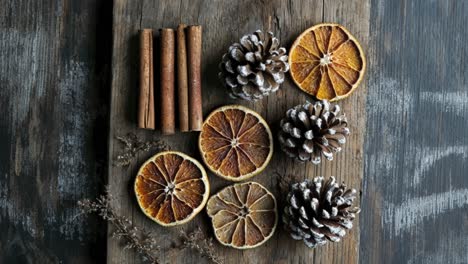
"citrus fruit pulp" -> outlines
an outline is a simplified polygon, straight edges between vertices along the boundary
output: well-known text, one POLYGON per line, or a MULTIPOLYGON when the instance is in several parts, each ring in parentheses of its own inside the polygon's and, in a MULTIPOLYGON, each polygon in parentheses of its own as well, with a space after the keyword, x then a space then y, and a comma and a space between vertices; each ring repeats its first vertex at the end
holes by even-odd
POLYGON ((224 245, 240 249, 244 249, 253 248, 259 246, 268 240, 273 234, 276 228, 277 222, 277 214, 276 201, 274 197, 266 188, 259 184, 254 182, 247 182, 232 185, 225 188, 210 198, 207 204, 207 212, 212 221, 212 224, 217 240, 224 245))
POLYGON ((265 120, 257 113, 245 107, 238 105, 229 105, 217 109, 208 116, 203 124, 199 139, 199 146, 202 157, 207 167, 217 175, 223 178, 234 181, 241 181, 254 176, 262 171, 267 165, 273 153, 273 141, 270 129, 265 120))
POLYGON ((340 100, 348 96, 356 89, 363 77, 365 71, 366 65, 364 54, 360 45, 356 39, 340 24, 319 24, 310 28, 305 31, 296 39, 291 48, 289 54, 290 73, 295 83, 301 90, 314 96, 321 100, 326 99, 332 101, 340 100))
POLYGON ((145 162, 139 170, 135 181, 134 188, 138 203, 143 212, 154 221, 163 226, 171 226, 185 223, 191 220, 196 214, 200 212, 205 205, 209 196, 209 182, 205 170, 199 162, 183 153, 171 151, 165 151, 157 154, 145 162))

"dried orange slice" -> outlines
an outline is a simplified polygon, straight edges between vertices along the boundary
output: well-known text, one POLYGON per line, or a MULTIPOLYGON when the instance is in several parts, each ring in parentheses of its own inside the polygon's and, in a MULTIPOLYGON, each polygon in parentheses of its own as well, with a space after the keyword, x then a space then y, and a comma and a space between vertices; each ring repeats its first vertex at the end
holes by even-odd
POLYGON ((266 188, 259 184, 254 182, 249 182, 245 183, 239 183, 225 188, 210 198, 207 204, 207 212, 212 221, 212 225, 217 239, 221 244, 235 248, 241 249, 245 249, 257 247, 264 243, 273 235, 277 225, 277 210, 275 197, 266 188))
POLYGON ((210 114, 206 119, 203 125, 199 139, 199 146, 202 157, 209 169, 219 176, 228 180, 237 181, 241 181, 254 176, 259 173, 266 167, 270 160, 273 152, 273 141, 271 132, 269 127, 265 120, 257 113, 245 107, 238 105, 229 105, 217 109, 210 114))
POLYGON ((182 153, 173 151, 167 151, 159 153, 152 157, 143 164, 139 170, 135 181, 134 188, 139 206, 145 214, 154 221, 163 226, 172 226, 182 224, 191 220, 194 216, 200 212, 207 202, 209 195, 209 182, 205 170, 199 162, 192 158, 182 153))
POLYGON ((329 23, 316 25, 306 30, 296 39, 291 48, 289 56, 290 72, 292 78, 298 87, 305 92, 314 96, 321 100, 326 99, 330 101, 334 101, 342 99, 350 95, 357 87, 361 81, 365 72, 366 64, 364 54, 360 45, 356 39, 343 26, 329 23))

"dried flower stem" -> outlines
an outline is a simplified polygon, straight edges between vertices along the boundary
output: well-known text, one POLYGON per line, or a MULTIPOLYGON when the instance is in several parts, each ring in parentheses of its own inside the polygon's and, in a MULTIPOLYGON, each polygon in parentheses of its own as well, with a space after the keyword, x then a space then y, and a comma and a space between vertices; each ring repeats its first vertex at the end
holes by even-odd
MULTIPOLYGON (((159 247, 158 242, 152 233, 142 228, 133 225, 132 221, 125 217, 118 214, 112 206, 115 199, 110 193, 107 186, 105 194, 100 196, 94 201, 87 199, 82 200, 77 203, 82 212, 87 214, 96 213, 103 219, 114 225, 115 230, 112 235, 112 237, 124 240, 126 244, 124 249, 134 249, 141 255, 144 261, 154 264, 160 263, 159 259, 162 249, 159 247)), ((188 248, 196 250, 201 256, 205 257, 215 264, 223 264, 222 260, 215 254, 212 238, 208 238, 200 228, 198 228, 190 233, 182 231, 179 239, 183 242, 175 248, 182 249, 188 248)))
POLYGON ((155 140, 146 142, 137 137, 137 135, 133 133, 129 133, 124 136, 119 136, 115 137, 125 146, 123 150, 116 158, 114 165, 121 167, 129 166, 136 155, 141 152, 145 152, 151 149, 155 149, 158 151, 168 150, 169 146, 164 142, 160 140, 155 140))
POLYGON ((113 208, 111 204, 114 199, 106 187, 106 193, 97 198, 96 201, 90 201, 89 199, 85 199, 78 202, 78 205, 83 213, 97 213, 100 217, 109 222, 117 229, 113 232, 112 237, 124 239, 126 243, 125 249, 135 249, 140 254, 141 254, 144 261, 155 264, 159 263, 158 255, 160 252, 160 248, 157 244, 157 242, 152 233, 137 227, 127 218, 118 214, 113 208))
POLYGON ((192 232, 188 234, 181 230, 181 235, 183 242, 180 248, 188 248, 196 250, 202 256, 207 258, 213 263, 218 264, 222 264, 223 262, 217 255, 214 251, 214 245, 212 239, 207 237, 200 227, 199 227, 192 232))
POLYGON ((295 181, 297 181, 297 177, 291 174, 281 174, 280 172, 276 171, 273 173, 275 174, 277 178, 276 183, 277 181, 277 186, 280 197, 282 197, 286 196, 289 190, 289 186, 295 181))

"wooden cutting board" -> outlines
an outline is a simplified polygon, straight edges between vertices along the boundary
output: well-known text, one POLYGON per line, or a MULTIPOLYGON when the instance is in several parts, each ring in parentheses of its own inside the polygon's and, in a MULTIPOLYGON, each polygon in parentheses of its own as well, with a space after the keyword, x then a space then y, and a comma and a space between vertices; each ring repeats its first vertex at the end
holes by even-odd
MULTIPOLYGON (((198 133, 180 133, 170 136, 162 136, 159 132, 137 129, 138 66, 139 57, 138 31, 142 28, 158 29, 164 27, 176 28, 179 23, 203 25, 203 61, 202 66, 203 108, 205 116, 218 106, 229 104, 241 104, 257 111, 268 121, 274 134, 278 131, 279 121, 287 109, 312 98, 298 89, 289 77, 278 92, 256 103, 229 99, 217 76, 219 63, 222 55, 233 42, 237 42, 242 35, 261 29, 273 31, 287 49, 305 28, 321 22, 336 22, 346 26, 360 42, 366 53, 369 34, 369 0, 357 1, 342 0, 336 1, 288 1, 280 0, 262 1, 202 0, 182 1, 145 0, 139 1, 115 0, 113 11, 113 48, 109 154, 110 158, 108 180, 111 192, 117 197, 116 207, 119 212, 133 220, 135 224, 153 231, 157 236, 162 248, 168 248, 179 236, 180 230, 190 231, 199 226, 212 236, 208 218, 204 211, 189 223, 179 227, 163 228, 145 217, 138 207, 132 189, 138 167, 155 152, 141 154, 126 168, 112 166, 112 160, 121 150, 122 146, 115 137, 132 132, 145 139, 163 139, 174 150, 180 150, 200 160, 197 144, 198 133)), ((278 196, 276 173, 297 175, 300 179, 318 176, 336 176, 339 181, 344 181, 351 187, 360 189, 363 170, 362 155, 365 120, 366 80, 355 93, 340 103, 350 122, 351 135, 343 151, 336 156, 335 160, 318 165, 296 163, 287 157, 276 147, 272 160, 265 171, 252 179, 262 184, 278 196)), ((323 247, 311 250, 288 236, 279 225, 275 235, 264 245, 255 249, 242 251, 224 247, 215 242, 215 249, 226 263, 357 263, 359 258, 359 219, 355 219, 355 228, 339 243, 330 243, 323 247)), ((108 263, 141 263, 141 259, 131 250, 125 250, 119 241, 108 238, 108 263)), ((162 263, 204 263, 208 261, 192 250, 169 250, 161 252, 162 263)), ((212 194, 230 183, 210 173, 211 190, 212 194)))

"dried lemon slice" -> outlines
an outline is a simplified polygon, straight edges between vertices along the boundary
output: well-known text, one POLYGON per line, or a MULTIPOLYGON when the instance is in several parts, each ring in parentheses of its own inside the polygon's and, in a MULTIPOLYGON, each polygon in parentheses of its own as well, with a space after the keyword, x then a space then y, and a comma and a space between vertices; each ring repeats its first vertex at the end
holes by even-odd
POLYGON ((215 235, 218 241, 224 245, 240 249, 247 249, 257 247, 264 243, 273 235, 277 225, 277 211, 275 198, 266 188, 259 184, 254 182, 249 182, 231 185, 225 188, 210 198, 207 204, 207 212, 211 219, 215 235))
POLYGON ((173 151, 165 151, 157 154, 145 162, 139 170, 135 181, 134 188, 138 203, 142 211, 150 218, 154 221, 163 226, 172 226, 182 224, 189 221, 202 210, 208 200, 210 187, 206 173, 204 169, 200 163, 194 159, 182 153, 173 151))
POLYGON ((332 101, 340 100, 348 96, 356 89, 363 78, 366 67, 366 63, 363 51, 358 41, 342 25, 325 23, 316 25, 306 30, 296 39, 291 48, 289 55, 290 73, 294 81, 299 88, 305 92, 315 96, 320 100, 325 99, 332 101))

